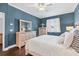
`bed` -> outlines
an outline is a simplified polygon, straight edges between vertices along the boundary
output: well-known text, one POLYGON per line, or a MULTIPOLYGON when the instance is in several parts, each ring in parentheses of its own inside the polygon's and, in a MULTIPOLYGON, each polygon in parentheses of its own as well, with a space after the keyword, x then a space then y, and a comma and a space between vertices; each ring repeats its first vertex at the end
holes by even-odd
POLYGON ((79 52, 78 54, 74 49, 70 47, 71 48, 65 48, 62 44, 58 44, 58 41, 62 38, 59 36, 45 35, 41 35, 43 36, 39 36, 31 39, 26 42, 25 48, 25 52, 26 56, 28 53, 35 56, 79 56, 79 52))

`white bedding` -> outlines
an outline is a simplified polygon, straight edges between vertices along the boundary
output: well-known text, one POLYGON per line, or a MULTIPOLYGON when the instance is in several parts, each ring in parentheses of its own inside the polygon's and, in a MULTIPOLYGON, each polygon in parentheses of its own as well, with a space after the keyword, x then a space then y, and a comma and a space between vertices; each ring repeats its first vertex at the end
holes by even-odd
POLYGON ((26 45, 26 49, 29 49, 27 50, 32 51, 39 54, 39 55, 46 56, 78 56, 79 54, 79 53, 75 52, 75 50, 71 48, 66 48, 62 45, 58 44, 58 40, 61 38, 58 36, 44 35, 42 36, 36 37, 27 41, 26 45))

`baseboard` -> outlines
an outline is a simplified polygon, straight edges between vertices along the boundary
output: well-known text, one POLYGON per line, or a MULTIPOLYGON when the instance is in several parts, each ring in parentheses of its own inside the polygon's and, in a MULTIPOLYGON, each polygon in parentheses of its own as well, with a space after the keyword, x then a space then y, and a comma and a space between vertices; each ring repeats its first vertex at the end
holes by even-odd
POLYGON ((16 44, 9 46, 2 51, 6 51, 14 47, 16 47, 16 44))

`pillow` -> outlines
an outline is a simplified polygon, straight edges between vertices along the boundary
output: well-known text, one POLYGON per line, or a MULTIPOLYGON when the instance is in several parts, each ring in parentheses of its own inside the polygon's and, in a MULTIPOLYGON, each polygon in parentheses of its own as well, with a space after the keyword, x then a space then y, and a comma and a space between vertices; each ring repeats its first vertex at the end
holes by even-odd
POLYGON ((76 52, 78 52, 79 54, 79 30, 75 30, 74 33, 74 37, 73 41, 71 45, 72 48, 76 50, 76 52))
POLYGON ((60 37, 65 37, 65 32, 61 34, 60 37))
POLYGON ((65 35, 64 43, 63 46, 67 48, 69 48, 72 43, 73 39, 73 33, 66 32, 65 35))
POLYGON ((75 30, 76 32, 77 28, 75 28, 69 32, 74 33, 75 30))
POLYGON ((59 37, 58 45, 59 44, 63 44, 64 43, 65 33, 62 33, 59 37))
POLYGON ((63 44, 64 42, 64 37, 59 37, 58 45, 59 44, 63 44))

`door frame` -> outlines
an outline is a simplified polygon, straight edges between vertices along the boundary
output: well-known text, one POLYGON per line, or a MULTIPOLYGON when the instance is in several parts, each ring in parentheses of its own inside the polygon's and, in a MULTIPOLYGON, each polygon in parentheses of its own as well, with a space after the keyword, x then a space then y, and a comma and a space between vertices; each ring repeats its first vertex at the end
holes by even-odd
POLYGON ((4 29, 3 32, 3 41, 2 39, 3 43, 3 48, 2 49, 4 52, 5 48, 5 13, 3 13, 3 20, 4 18, 3 29, 4 29))
POLYGON ((0 13, 2 16, 1 16, 3 20, 3 32, 2 39, 3 37, 2 42, 2 51, 5 51, 5 13, 1 12, 0 13))

